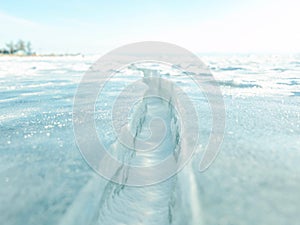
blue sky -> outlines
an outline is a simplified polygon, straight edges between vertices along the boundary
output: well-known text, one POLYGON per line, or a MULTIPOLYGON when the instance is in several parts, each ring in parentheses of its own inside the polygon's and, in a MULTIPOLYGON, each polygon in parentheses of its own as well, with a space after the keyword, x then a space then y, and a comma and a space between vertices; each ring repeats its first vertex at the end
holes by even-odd
POLYGON ((67 0, 63 1, 53 0, 6 1, 0 0, 0 46, 11 40, 15 41, 19 39, 30 40, 34 48, 39 53, 62 52, 103 53, 121 45, 138 41, 154 40, 165 41, 180 45, 195 52, 300 52, 300 34, 299 27, 300 15, 299 11, 300 5, 300 0, 279 0, 275 1, 267 0, 238 1, 230 0, 166 0, 162 1, 155 0, 149 1, 135 0, 125 1, 67 0))

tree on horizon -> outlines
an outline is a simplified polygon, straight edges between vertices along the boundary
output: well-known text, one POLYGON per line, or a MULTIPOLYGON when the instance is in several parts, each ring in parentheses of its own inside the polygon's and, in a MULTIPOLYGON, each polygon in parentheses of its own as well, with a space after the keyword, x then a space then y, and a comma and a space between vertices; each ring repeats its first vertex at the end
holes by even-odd
POLYGON ((12 40, 11 42, 7 43, 6 46, 8 48, 9 54, 13 54, 15 51, 15 46, 12 40))
POLYGON ((15 46, 16 50, 19 51, 26 51, 25 46, 25 42, 24 41, 20 39, 15 46))
POLYGON ((26 54, 31 55, 32 53, 32 46, 30 41, 26 42, 21 39, 19 39, 19 40, 16 44, 12 41, 9 41, 11 42, 5 44, 6 46, 7 47, 3 49, 2 52, 7 52, 3 54, 13 54, 19 51, 24 51, 26 54))

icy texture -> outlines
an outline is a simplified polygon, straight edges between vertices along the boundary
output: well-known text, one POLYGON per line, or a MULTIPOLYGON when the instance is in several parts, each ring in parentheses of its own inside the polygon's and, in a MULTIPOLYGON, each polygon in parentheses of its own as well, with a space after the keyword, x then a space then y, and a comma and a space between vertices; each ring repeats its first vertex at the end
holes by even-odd
MULTIPOLYGON (((33 224, 64 224, 136 224, 202 224, 213 225, 220 224, 271 225, 296 224, 300 219, 299 210, 300 184, 300 56, 292 56, 249 55, 245 56, 207 56, 202 58, 210 67, 221 86, 227 111, 226 130, 221 152, 214 164, 204 173, 198 173, 197 167, 210 132, 211 118, 205 97, 196 87, 189 83, 185 75, 169 69, 163 69, 161 73, 172 78, 194 101, 199 114, 201 147, 194 159, 181 173, 162 184, 145 188, 128 188, 110 183, 94 174, 82 158, 76 146, 72 126, 72 104, 76 89, 82 75, 93 62, 94 58, 64 57, 0 58, 0 144, 0 224, 14 225, 33 224)), ((108 118, 113 97, 119 93, 124 86, 141 74, 128 72, 128 76, 118 75, 106 89, 106 95, 100 99, 101 104, 96 107, 96 122, 108 118)), ((106 146, 112 146, 115 140, 108 120, 96 125, 100 128, 105 127, 107 132, 102 132, 99 128, 99 136, 105 139, 106 146)), ((169 110, 162 106, 162 110, 169 110)))

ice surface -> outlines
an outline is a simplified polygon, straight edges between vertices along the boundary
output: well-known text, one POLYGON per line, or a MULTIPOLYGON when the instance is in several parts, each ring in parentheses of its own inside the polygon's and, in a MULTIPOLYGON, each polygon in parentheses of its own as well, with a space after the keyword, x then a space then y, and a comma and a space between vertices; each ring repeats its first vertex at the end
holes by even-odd
MULTIPOLYGON (((210 133, 211 117, 206 98, 195 85, 191 84, 188 77, 169 68, 163 68, 160 72, 166 77, 170 76, 193 100, 199 116, 200 135, 201 145, 192 162, 179 174, 161 185, 144 188, 122 188, 96 176, 80 155, 75 143, 72 122, 72 110, 73 98, 82 75, 94 63, 95 57, 0 57, 0 64, 0 194, 0 224, 14 225, 33 224, 123 224, 212 224, 262 224, 295 224, 300 220, 298 199, 300 199, 300 97, 300 57, 296 55, 227 55, 201 57, 211 69, 223 92, 227 115, 225 136, 220 154, 212 166, 204 174, 197 171, 198 165, 210 133)), ((99 136, 105 140, 105 145, 109 146, 113 144, 115 139, 109 118, 113 98, 130 82, 140 76, 140 71, 117 75, 105 89, 105 96, 100 96, 95 115, 99 136)))

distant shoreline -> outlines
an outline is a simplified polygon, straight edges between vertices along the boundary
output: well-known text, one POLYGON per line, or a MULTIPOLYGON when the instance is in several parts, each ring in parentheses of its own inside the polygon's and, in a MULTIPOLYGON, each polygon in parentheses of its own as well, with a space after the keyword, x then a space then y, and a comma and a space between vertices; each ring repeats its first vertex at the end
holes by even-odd
POLYGON ((0 54, 0 57, 54 57, 71 56, 80 56, 84 57, 84 54, 79 53, 65 54, 56 54, 53 53, 49 54, 37 54, 25 55, 9 54, 0 54))

